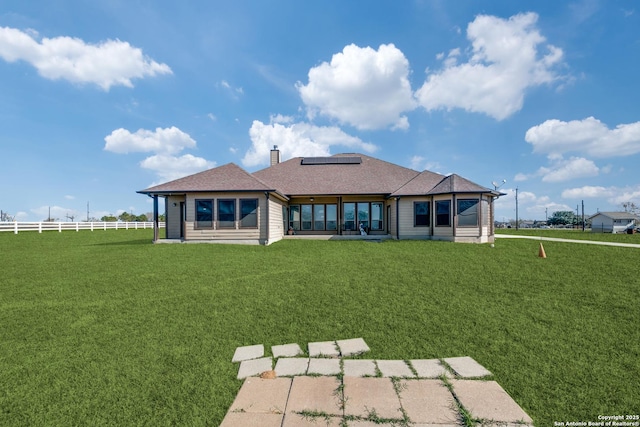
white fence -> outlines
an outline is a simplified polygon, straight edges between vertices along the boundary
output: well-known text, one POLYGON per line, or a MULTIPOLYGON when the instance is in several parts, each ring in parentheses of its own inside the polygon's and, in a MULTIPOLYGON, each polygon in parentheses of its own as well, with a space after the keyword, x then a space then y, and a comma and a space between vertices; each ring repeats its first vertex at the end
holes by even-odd
MULTIPOLYGON (((41 233, 44 231, 56 231, 61 232, 64 230, 78 231, 83 230, 104 230, 113 229, 118 230, 141 229, 153 229, 153 222, 20 222, 17 221, 13 222, 0 222, 0 232, 5 231, 10 231, 16 234, 25 231, 37 231, 41 233)), ((159 227, 164 229, 165 223, 159 221, 159 227)))

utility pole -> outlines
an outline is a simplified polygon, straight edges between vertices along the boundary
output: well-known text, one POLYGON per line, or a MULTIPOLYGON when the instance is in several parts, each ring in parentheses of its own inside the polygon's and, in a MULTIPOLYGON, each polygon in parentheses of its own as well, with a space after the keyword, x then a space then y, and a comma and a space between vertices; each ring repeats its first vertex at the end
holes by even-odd
POLYGON ((87 202, 87 222, 89 222, 89 202, 87 202))
POLYGON ((515 225, 517 231, 519 229, 519 225, 518 208, 518 187, 516 187, 515 193, 516 211, 516 223, 515 225))

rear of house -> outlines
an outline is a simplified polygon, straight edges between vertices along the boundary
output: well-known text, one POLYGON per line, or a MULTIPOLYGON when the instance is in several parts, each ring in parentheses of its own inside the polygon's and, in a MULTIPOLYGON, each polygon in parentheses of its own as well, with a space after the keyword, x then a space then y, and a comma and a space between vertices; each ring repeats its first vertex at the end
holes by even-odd
POLYGON ((272 165, 251 174, 233 163, 140 191, 157 201, 160 196, 165 200, 166 224, 166 239, 173 240, 207 242, 269 244, 289 236, 315 236, 329 238, 365 235, 402 239, 428 239, 483 243, 493 241, 493 201, 500 193, 478 185, 458 175, 445 176, 427 171, 420 172, 361 154, 340 154, 329 157, 300 157, 281 162, 278 149, 274 147, 271 154, 272 165))

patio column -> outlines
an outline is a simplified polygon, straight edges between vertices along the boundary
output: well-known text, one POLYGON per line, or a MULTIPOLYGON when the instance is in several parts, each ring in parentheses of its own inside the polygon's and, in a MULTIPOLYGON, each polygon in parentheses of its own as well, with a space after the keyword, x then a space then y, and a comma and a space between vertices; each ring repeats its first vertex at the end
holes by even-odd
POLYGON ((154 243, 158 241, 159 235, 159 225, 158 204, 158 196, 157 194, 153 196, 153 214, 154 230, 154 234, 153 241, 154 243))

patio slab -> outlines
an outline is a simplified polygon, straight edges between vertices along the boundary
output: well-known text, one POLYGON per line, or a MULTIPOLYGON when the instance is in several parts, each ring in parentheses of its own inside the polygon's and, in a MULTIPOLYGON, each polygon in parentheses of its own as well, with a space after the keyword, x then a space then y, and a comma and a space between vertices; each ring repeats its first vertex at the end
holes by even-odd
POLYGON ((258 375, 263 372, 268 371, 272 369, 272 358, 270 357, 257 359, 247 360, 241 362, 240 365, 237 378, 242 379, 252 376, 258 375))
POLYGON ((344 376, 357 377, 372 376, 376 376, 376 368, 375 364, 373 360, 343 360, 343 370, 344 376))
POLYGON ((258 413, 279 414, 284 414, 292 382, 292 378, 260 379, 262 378, 247 378, 244 382, 228 412, 258 413))
POLYGON ((281 427, 284 415, 282 414, 249 413, 235 412, 228 412, 219 427, 245 427, 250 426, 273 427, 281 427))
POLYGON ((326 377, 328 376, 314 377, 301 376, 293 378, 290 394, 286 409, 286 414, 297 413, 303 411, 315 411, 325 413, 331 415, 342 416, 343 412, 341 408, 341 397, 338 392, 340 384, 339 380, 335 377, 326 377))
POLYGON ((441 363, 438 359, 421 359, 419 360, 410 360, 410 362, 417 374, 419 378, 436 378, 444 374, 447 377, 452 377, 452 375, 441 363))
POLYGON ((424 424, 456 424, 458 416, 454 397, 442 381, 433 379, 423 379, 419 380, 408 380, 400 382, 400 401, 410 420, 415 423, 424 424))
POLYGON ((465 380, 450 380, 456 395, 461 404, 471 413, 473 417, 501 423, 515 423, 521 421, 528 424, 532 424, 532 420, 522 409, 506 392, 497 382, 493 381, 465 380))
POLYGON ((272 353, 274 358, 287 357, 295 357, 303 354, 301 347, 296 343, 290 343, 292 344, 277 345, 271 347, 272 353))
POLYGON ((375 378, 343 377, 345 407, 344 411, 345 415, 361 416, 365 418, 374 413, 377 417, 399 420, 403 418, 400 401, 392 383, 390 378, 375 378))
POLYGON ((309 364, 307 374, 332 375, 337 375, 341 373, 340 363, 340 359, 316 358, 309 359, 309 364))
POLYGON ((277 362, 275 368, 276 375, 279 377, 286 376, 290 376, 305 375, 309 364, 309 358, 280 358, 277 362))
POLYGON ((341 340, 337 340, 336 342, 338 346, 343 357, 362 354, 371 350, 366 343, 363 338, 355 338, 353 339, 341 340))
POLYGON ((341 427, 342 417, 331 416, 325 417, 321 416, 315 417, 307 417, 294 413, 287 413, 284 417, 284 421, 281 427, 341 427))
POLYGON ((416 376, 411 370, 407 364, 402 360, 376 360, 377 365, 383 377, 388 377, 411 378, 416 376))
POLYGON ((489 371, 471 357, 466 356, 464 357, 459 357, 445 358, 444 361, 461 377, 466 378, 479 377, 483 377, 492 375, 490 371, 489 371))
POLYGON ((327 341, 323 342, 316 342, 308 343, 309 357, 318 357, 322 356, 329 357, 339 357, 340 353, 336 345, 335 341, 327 341))
POLYGON ((264 355, 264 345, 259 344, 257 345, 245 346, 236 348, 234 355, 231 362, 241 362, 246 360, 262 358, 264 355))

